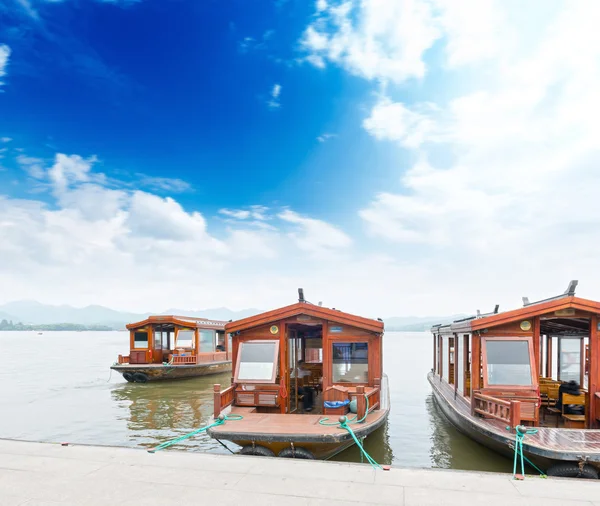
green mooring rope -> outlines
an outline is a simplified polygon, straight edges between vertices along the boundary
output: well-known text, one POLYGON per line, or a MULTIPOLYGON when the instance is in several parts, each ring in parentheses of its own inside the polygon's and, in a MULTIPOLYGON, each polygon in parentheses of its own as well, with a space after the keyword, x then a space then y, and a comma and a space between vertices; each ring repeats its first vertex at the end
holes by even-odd
POLYGON ((335 423, 328 423, 329 418, 326 417, 318 421, 320 425, 331 426, 338 426, 348 431, 361 452, 361 461, 364 454, 364 456, 374 469, 383 469, 381 465, 376 462, 368 453, 357 437, 352 429, 349 425, 352 424, 363 423, 369 412, 369 405, 368 398, 365 394, 366 406, 365 415, 360 420, 356 420, 358 414, 351 418, 344 416, 340 417, 339 421, 335 423))
MULTIPOLYGON (((541 470, 523 454, 523 441, 526 435, 532 435, 537 433, 538 429, 529 429, 526 427, 519 425, 515 427, 515 443, 514 447, 515 449, 513 469, 513 479, 517 479, 517 465, 518 457, 520 457, 521 467, 521 475, 524 479, 525 474, 524 467, 524 461, 528 462, 530 466, 537 470, 542 478, 547 478, 546 474, 541 470)), ((509 426, 506 430, 510 430, 509 426)))
POLYGON ((200 433, 204 432, 213 427, 217 426, 222 425, 228 420, 240 420, 244 417, 240 415, 220 415, 216 421, 206 426, 171 440, 165 442, 147 451, 150 453, 153 453, 178 443, 181 441, 188 439, 200 433))

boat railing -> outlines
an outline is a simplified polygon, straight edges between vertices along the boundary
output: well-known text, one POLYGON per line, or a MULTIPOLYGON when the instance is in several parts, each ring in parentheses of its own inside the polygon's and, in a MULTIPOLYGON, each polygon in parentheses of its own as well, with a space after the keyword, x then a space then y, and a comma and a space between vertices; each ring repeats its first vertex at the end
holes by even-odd
POLYGON ((229 358, 227 352, 200 352, 197 356, 198 363, 209 362, 214 362, 225 361, 229 358))
POLYGON ((514 400, 504 400, 482 394, 474 391, 472 407, 473 414, 477 414, 483 417, 499 420, 507 424, 513 428, 521 423, 521 405, 520 401, 514 400))
POLYGON ((366 392, 364 386, 357 386, 356 390, 357 412, 357 417, 360 421, 365 416, 367 409, 367 400, 368 402, 368 409, 369 413, 380 408, 380 388, 378 386, 366 392))
POLYGON ((194 355, 173 355, 171 359, 172 361, 172 365, 173 365, 196 364, 196 356, 194 355))
POLYGON ((214 417, 216 418, 221 414, 222 410, 229 406, 233 403, 235 394, 235 385, 231 385, 231 386, 221 391, 221 384, 215 384, 213 388, 214 400, 214 417))
POLYGON ((128 364, 129 362, 129 356, 118 355, 118 364, 128 364))

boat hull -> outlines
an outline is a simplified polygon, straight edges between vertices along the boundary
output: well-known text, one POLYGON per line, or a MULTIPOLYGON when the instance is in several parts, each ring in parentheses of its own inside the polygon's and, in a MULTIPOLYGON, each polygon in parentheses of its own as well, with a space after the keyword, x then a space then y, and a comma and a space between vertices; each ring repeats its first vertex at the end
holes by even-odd
POLYGON ((140 382, 181 379, 211 375, 220 374, 232 371, 231 361, 223 362, 209 362, 200 364, 184 365, 140 364, 115 364, 110 368, 122 374, 127 381, 134 382, 140 382), (140 375, 144 375, 145 381, 140 375), (135 379, 137 376, 140 380, 135 379))
MULTIPOLYGON (((464 415, 446 396, 439 378, 429 372, 428 377, 436 403, 447 419, 462 433, 486 447, 509 458, 514 458, 514 435, 507 431, 505 435, 500 435, 498 432, 486 427, 485 419, 464 415)), ((555 464, 562 462, 577 462, 581 460, 582 452, 552 451, 531 444, 525 439, 523 446, 523 452, 525 456, 541 469, 546 470, 555 464)), ((600 463, 596 454, 585 458, 588 463, 600 469, 600 463)))
MULTIPOLYGON (((337 417, 333 418, 325 425, 319 425, 326 418, 322 415, 300 414, 270 414, 244 411, 246 410, 233 408, 230 413, 234 415, 242 415, 242 419, 238 421, 233 420, 207 430, 208 435, 217 440, 228 440, 242 447, 252 447, 259 446, 267 448, 278 456, 283 449, 300 448, 307 450, 317 459, 328 459, 352 446, 355 442, 350 432, 336 425, 337 417)), ((357 439, 361 440, 376 431, 386 423, 390 407, 387 375, 382 375, 381 408, 370 413, 364 423, 354 423, 349 425, 357 439)))

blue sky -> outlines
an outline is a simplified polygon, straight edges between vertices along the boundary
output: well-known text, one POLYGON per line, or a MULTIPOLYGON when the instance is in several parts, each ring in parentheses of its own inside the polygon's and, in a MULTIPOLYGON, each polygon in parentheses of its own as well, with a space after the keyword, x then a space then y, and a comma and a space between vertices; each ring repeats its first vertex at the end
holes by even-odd
POLYGON ((378 316, 467 312, 477 305, 513 304, 524 294, 552 295, 577 276, 590 297, 599 278, 589 241, 598 232, 596 118, 600 105, 594 92, 600 78, 599 37, 590 21, 598 11, 596 2, 532 2, 525 8, 518 2, 427 0, 208 1, 182 0, 0 0, 0 283, 13 289, 0 294, 0 302, 22 298, 79 305, 98 303, 131 310, 159 310, 169 307, 272 307, 292 302, 298 285, 329 305, 378 316), (580 203, 574 211, 568 201, 575 194, 580 203), (542 259, 530 253, 545 250, 542 259))
POLYGON ((299 60, 303 55, 298 42, 315 9, 306 2, 226 2, 158 1, 115 3, 87 1, 73 2, 31 3, 38 15, 34 18, 16 3, 6 5, 12 22, 2 30, 2 38, 11 48, 10 94, 3 97, 2 129, 28 148, 29 156, 52 157, 55 151, 99 156, 105 174, 134 179, 136 173, 181 179, 191 187, 178 198, 186 207, 215 213, 222 207, 253 205, 289 205, 302 212, 316 212, 342 219, 352 205, 347 194, 358 195, 365 184, 372 192, 398 179, 381 161, 389 157, 389 146, 378 146, 360 126, 361 111, 353 107, 368 98, 368 86, 337 69, 321 70, 299 60), (319 135, 337 134, 320 144, 319 135), (271 96, 276 85, 281 91, 276 100, 271 96))

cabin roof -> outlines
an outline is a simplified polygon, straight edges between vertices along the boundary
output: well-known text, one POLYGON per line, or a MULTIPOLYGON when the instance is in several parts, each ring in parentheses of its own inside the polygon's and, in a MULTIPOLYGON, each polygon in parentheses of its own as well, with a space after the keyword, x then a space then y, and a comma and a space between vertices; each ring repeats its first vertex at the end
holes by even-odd
POLYGON ((474 316, 455 321, 447 325, 437 325, 431 328, 433 333, 455 332, 468 332, 486 329, 509 323, 526 319, 566 309, 573 309, 593 313, 600 314, 600 302, 580 298, 570 294, 564 294, 561 296, 533 303, 529 303, 525 297, 526 303, 524 307, 504 312, 474 316))
POLYGON ((132 323, 126 325, 127 330, 131 330, 153 324, 158 324, 177 325, 185 327, 194 328, 223 330, 225 327, 226 321, 212 320, 206 318, 171 315, 153 315, 141 321, 132 323))
POLYGON ((340 311, 335 309, 331 309, 305 302, 299 302, 294 304, 246 318, 232 322, 226 324, 225 329, 227 333, 241 331, 256 327, 261 326, 284 319, 293 317, 301 314, 310 316, 374 332, 382 333, 384 329, 384 325, 383 321, 361 317, 340 311))

